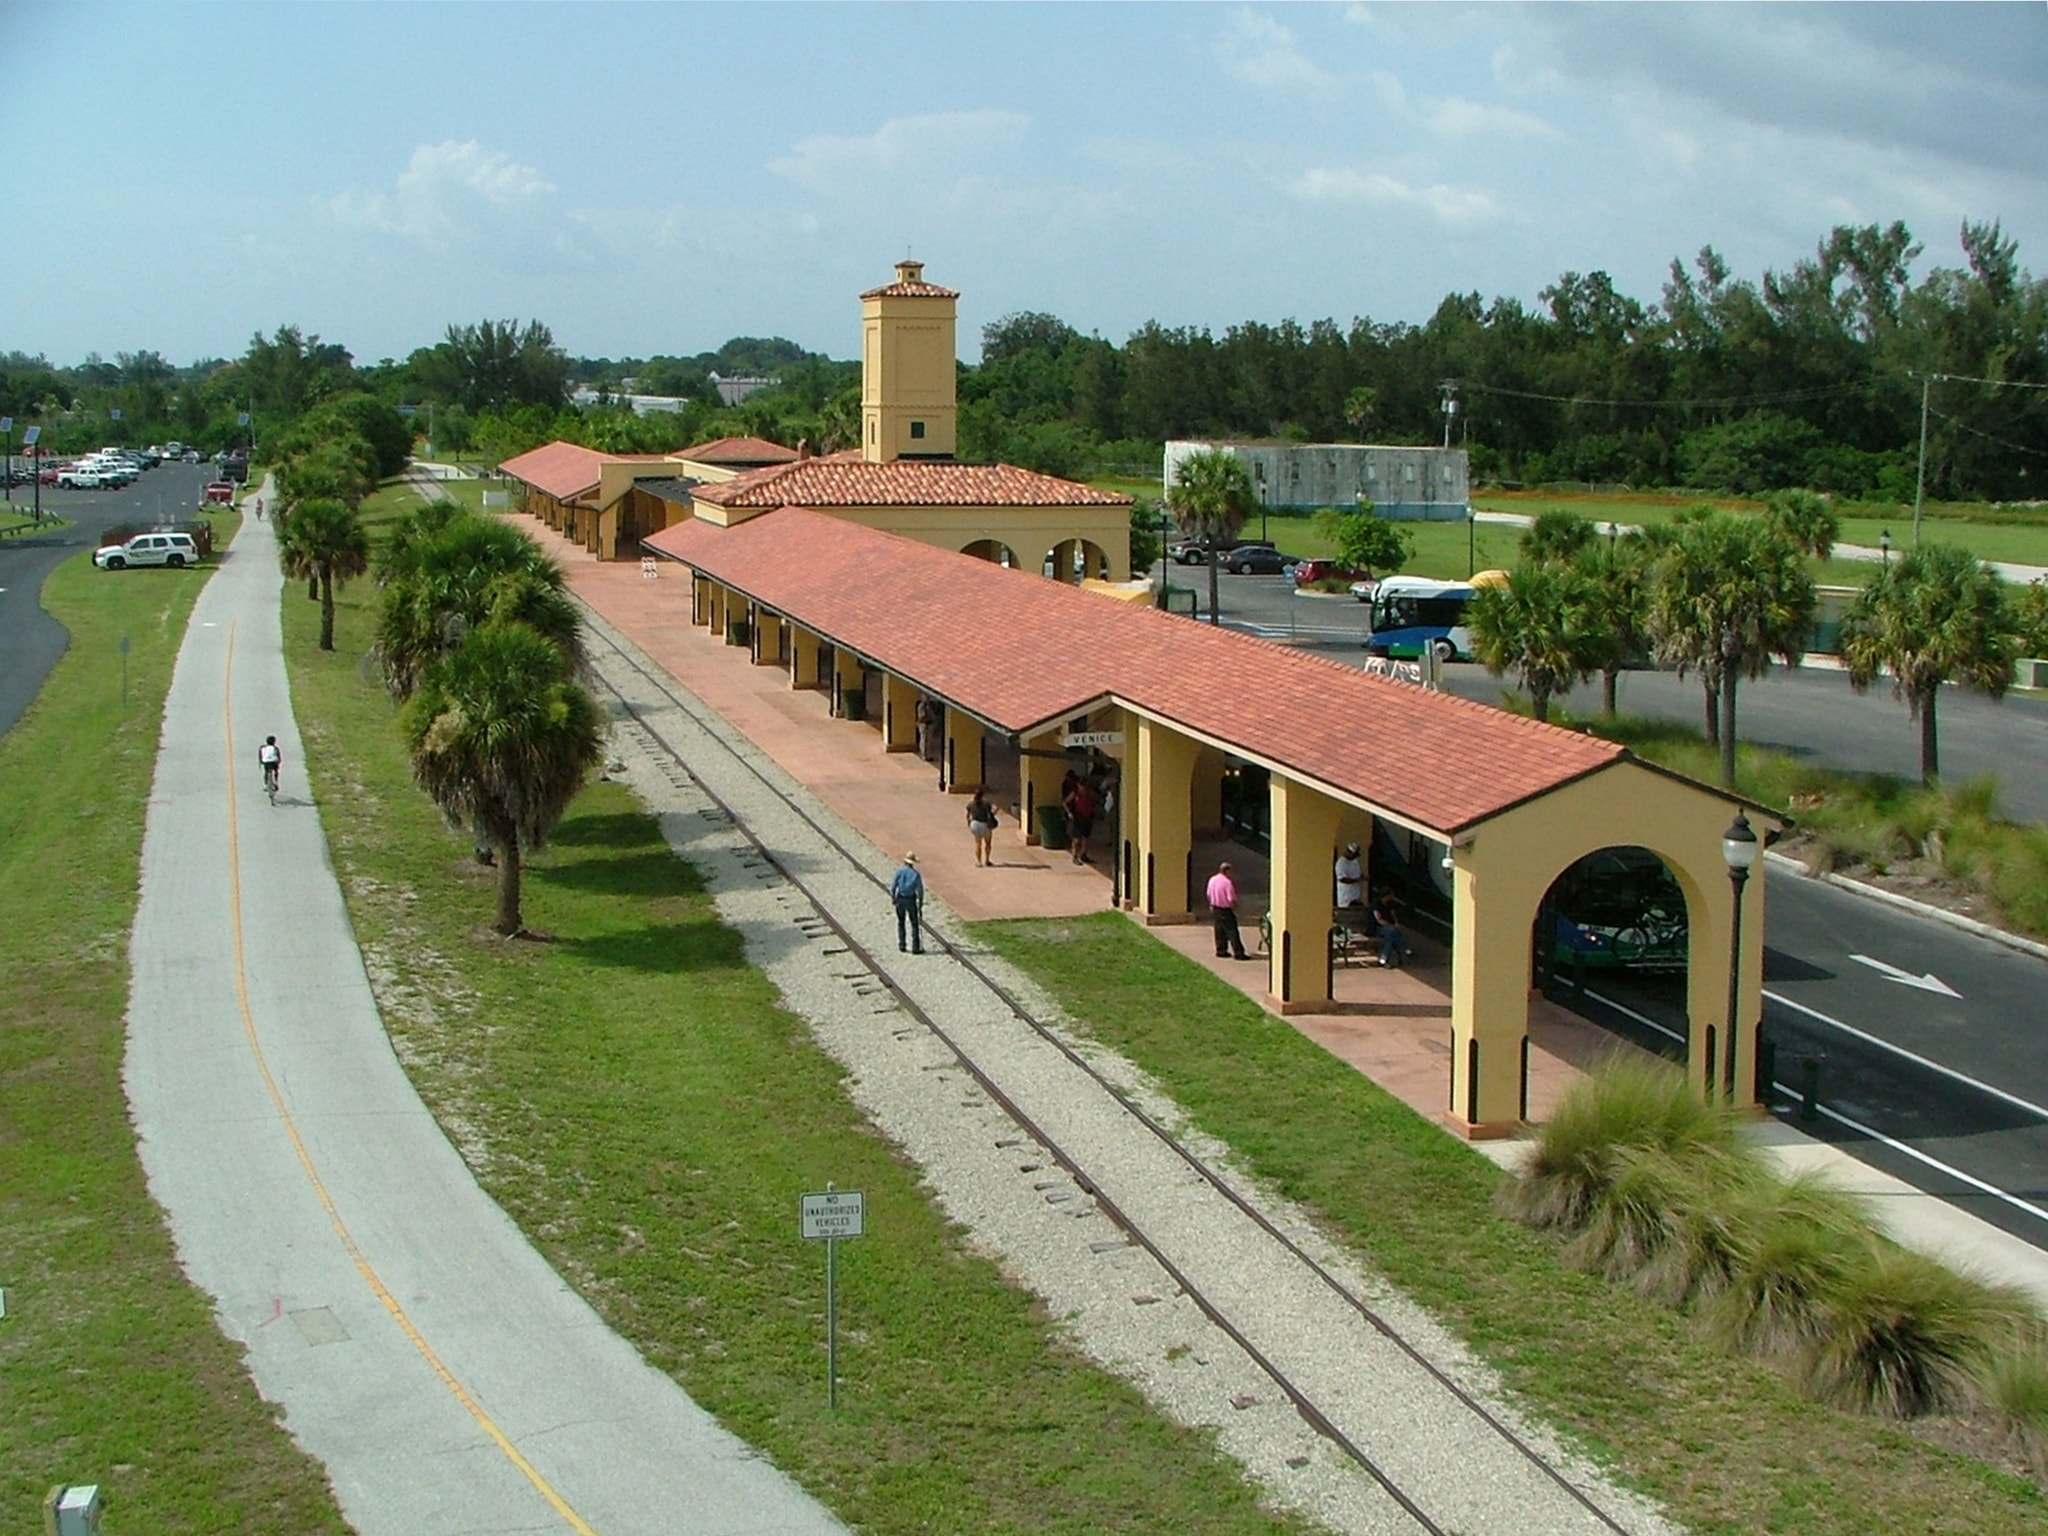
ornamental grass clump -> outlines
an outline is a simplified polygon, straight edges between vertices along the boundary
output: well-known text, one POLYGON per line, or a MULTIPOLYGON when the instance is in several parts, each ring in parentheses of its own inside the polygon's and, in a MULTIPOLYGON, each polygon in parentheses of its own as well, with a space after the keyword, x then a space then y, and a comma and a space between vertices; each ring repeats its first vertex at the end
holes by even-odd
POLYGON ((1739 1207, 1730 1214, 1727 1283, 1701 1308, 1700 1319, 1707 1332, 1725 1347, 1767 1359, 1794 1359, 1813 1347, 1828 1325, 1827 1300, 1853 1267, 1867 1262, 1876 1241, 1862 1201, 1810 1171, 1755 1180, 1739 1193, 1739 1207))
MULTIPOLYGON (((1502 1190, 1506 1212, 1530 1226, 1575 1232, 1586 1226, 1599 1201, 1626 1166, 1625 1153, 1659 1152, 1681 1163, 1704 1148, 1735 1155, 1735 1121, 1726 1107, 1704 1101, 1692 1091, 1683 1074, 1657 1062, 1610 1061, 1572 1088, 1539 1134, 1523 1174, 1502 1190)), ((1656 1177, 1646 1169, 1640 1176, 1646 1180, 1656 1177)))
POLYGON ((1628 1147, 1617 1149, 1615 1176, 1595 1199, 1582 1229, 1563 1251, 1566 1261, 1628 1286, 1638 1294, 1680 1308, 1719 1291, 1727 1282, 1731 1245, 1728 1190, 1759 1178, 1757 1164, 1738 1150, 1703 1145, 1677 1155, 1662 1150, 1628 1147))
POLYGON ((2040 1323, 2037 1314, 2019 1291, 1958 1273, 1925 1256, 1881 1242, 1872 1245, 1864 1262, 1851 1264, 1827 1287, 1821 1331, 1795 1364, 1794 1375, 1811 1395, 1836 1406, 1901 1419, 1969 1404, 2000 1346, 2040 1323))
POLYGON ((2014 1340, 2010 1348, 1997 1351, 1982 1370, 1976 1383, 1977 1396, 1984 1408, 2002 1424, 2037 1475, 2048 1471, 2048 1350, 2037 1333, 2027 1338, 2014 1340))

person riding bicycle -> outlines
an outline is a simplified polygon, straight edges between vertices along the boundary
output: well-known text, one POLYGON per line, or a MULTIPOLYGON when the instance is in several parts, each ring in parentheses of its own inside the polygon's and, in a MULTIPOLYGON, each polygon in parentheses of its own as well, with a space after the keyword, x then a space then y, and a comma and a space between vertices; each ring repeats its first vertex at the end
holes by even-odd
POLYGON ((277 787, 282 757, 276 736, 270 735, 259 749, 259 762, 266 791, 274 793, 277 787))

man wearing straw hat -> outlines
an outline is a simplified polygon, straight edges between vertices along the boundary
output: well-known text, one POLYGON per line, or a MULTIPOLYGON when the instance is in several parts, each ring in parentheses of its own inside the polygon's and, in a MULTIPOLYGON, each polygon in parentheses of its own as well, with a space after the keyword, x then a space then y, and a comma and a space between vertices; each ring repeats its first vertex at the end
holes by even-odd
POLYGON ((890 892, 897 919, 899 951, 922 954, 921 915, 924 896, 924 885, 918 867, 918 856, 912 851, 906 853, 890 884, 890 892))

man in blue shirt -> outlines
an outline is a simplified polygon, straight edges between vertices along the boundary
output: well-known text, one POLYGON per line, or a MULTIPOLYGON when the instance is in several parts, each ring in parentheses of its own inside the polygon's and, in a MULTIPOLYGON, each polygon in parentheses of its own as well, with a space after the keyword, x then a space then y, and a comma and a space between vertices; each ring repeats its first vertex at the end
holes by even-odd
POLYGON ((925 891, 918 865, 918 858, 914 851, 906 853, 890 884, 890 892, 897 919, 899 950, 922 954, 921 915, 925 891))

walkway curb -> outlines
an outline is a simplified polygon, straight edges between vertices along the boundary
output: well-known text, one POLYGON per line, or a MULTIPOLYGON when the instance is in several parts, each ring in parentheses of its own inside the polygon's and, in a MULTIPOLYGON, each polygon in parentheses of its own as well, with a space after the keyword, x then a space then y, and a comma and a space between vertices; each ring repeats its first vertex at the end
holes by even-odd
POLYGON ((1803 862, 1786 854, 1772 851, 1765 854, 1773 866, 1803 878, 1819 881, 1890 907, 2000 944, 2039 959, 2048 960, 2048 945, 2010 932, 1973 918, 1903 896, 1836 873, 1810 871, 1803 862))

